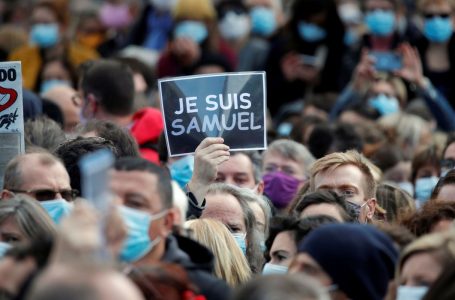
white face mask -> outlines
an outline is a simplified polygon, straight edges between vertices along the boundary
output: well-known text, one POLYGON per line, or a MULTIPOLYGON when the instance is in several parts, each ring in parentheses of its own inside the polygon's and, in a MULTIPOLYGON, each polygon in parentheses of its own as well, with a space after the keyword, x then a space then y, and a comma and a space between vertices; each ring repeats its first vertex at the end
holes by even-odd
POLYGON ((428 287, 424 286, 399 286, 396 300, 420 300, 424 297, 428 290, 428 287))
POLYGON ((247 14, 237 14, 231 11, 226 14, 219 24, 219 29, 221 34, 224 39, 229 40, 237 40, 242 38, 249 34, 250 30, 250 23, 249 18, 247 14))
POLYGON ((263 275, 276 274, 286 274, 288 270, 288 267, 269 263, 266 263, 264 266, 262 273, 263 275))
POLYGON ((149 0, 151 5, 152 5, 157 9, 161 11, 170 11, 174 8, 177 3, 178 0, 149 0))

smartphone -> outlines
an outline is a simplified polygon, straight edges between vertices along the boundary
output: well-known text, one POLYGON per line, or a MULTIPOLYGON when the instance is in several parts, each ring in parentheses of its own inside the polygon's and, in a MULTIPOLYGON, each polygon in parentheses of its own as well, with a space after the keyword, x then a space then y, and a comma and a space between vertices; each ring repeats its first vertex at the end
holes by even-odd
POLYGON ((375 59, 375 69, 379 71, 387 72, 391 72, 396 71, 402 68, 402 57, 400 54, 390 51, 372 51, 368 54, 371 56, 375 59))
POLYGON ((81 181, 82 197, 92 204, 98 211, 100 213, 106 213, 108 210, 112 196, 109 187, 109 172, 112 168, 115 160, 113 153, 106 149, 102 149, 84 156, 79 160, 79 165, 81 176, 81 181))

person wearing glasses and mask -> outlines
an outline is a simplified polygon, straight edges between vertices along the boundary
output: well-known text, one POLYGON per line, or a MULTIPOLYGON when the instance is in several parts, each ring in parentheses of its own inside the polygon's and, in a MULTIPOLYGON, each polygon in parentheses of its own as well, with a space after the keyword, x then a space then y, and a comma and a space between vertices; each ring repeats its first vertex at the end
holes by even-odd
POLYGON ((41 152, 39 153, 30 153, 17 156, 9 162, 6 168, 4 178, 4 184, 1 196, 1 200, 12 198, 16 194, 26 194, 37 200, 43 206, 55 223, 59 223, 62 217, 66 216, 70 211, 72 207, 72 203, 79 192, 72 189, 70 185, 70 179, 67 171, 61 161, 50 153, 41 152))

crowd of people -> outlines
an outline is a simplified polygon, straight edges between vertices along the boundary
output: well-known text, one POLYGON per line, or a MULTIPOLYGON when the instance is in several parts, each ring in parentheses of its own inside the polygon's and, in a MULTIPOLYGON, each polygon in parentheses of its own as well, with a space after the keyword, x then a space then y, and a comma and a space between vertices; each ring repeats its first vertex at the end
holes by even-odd
POLYGON ((455 298, 455 136, 455 40, 455 0, 445 0, 0 0, 0 61, 20 61, 22 67, 25 153, 13 157, 4 168, 0 196, 0 299, 49 300, 146 300, 155 299, 184 300, 327 300, 447 300, 455 298), (266 71, 268 148, 263 151, 231 151, 222 137, 205 137, 191 155, 169 157, 160 105, 158 78, 243 71, 266 71), (115 159, 100 199, 82 199, 85 178, 79 167, 82 156, 108 149, 115 159))

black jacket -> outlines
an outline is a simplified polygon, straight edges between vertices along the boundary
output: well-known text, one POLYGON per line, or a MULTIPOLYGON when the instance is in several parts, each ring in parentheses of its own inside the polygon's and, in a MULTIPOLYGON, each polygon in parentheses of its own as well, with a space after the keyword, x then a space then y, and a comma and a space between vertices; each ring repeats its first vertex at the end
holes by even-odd
POLYGON ((214 265, 214 256, 208 249, 191 239, 180 236, 169 236, 166 241, 166 251, 162 259, 163 262, 174 263, 184 267, 192 283, 196 285, 199 289, 199 293, 205 296, 207 300, 219 300, 230 299, 231 291, 227 284, 223 281, 214 277, 212 273, 214 265))

